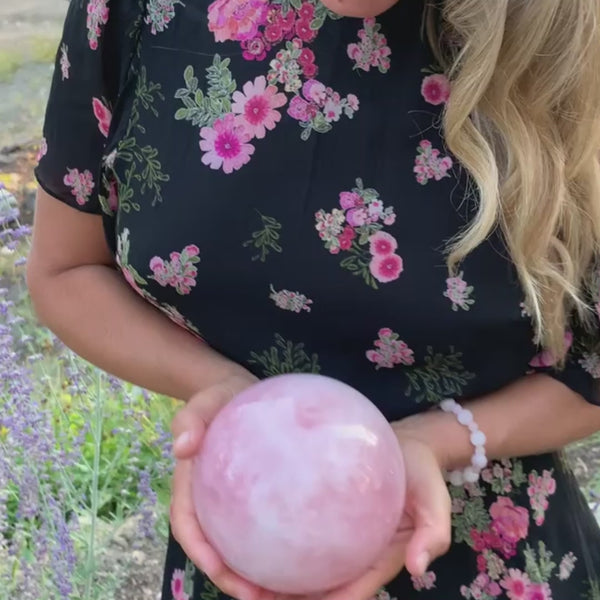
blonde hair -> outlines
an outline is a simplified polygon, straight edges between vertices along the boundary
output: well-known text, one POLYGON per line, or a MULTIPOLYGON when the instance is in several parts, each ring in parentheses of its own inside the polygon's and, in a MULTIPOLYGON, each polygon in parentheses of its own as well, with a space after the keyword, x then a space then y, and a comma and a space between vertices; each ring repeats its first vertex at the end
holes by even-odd
POLYGON ((428 28, 432 44, 451 81, 452 91, 444 113, 443 124, 447 146, 470 176, 479 196, 476 216, 448 246, 448 264, 451 271, 499 225, 524 291, 526 305, 532 315, 537 342, 552 353, 560 364, 565 354, 564 334, 574 313, 586 320, 586 309, 589 305, 587 281, 600 248, 600 0, 445 0, 429 7, 428 28))

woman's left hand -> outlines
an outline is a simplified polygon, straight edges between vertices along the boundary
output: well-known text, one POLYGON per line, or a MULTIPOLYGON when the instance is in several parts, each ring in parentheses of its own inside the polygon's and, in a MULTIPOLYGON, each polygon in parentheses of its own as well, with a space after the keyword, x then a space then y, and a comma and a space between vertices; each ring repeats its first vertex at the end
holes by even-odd
POLYGON ((393 540, 378 562, 365 574, 356 580, 321 596, 319 600, 367 600, 376 595, 379 590, 405 568, 414 576, 423 576, 431 562, 448 551, 451 541, 451 501, 438 458, 426 443, 398 431, 399 442, 404 456, 407 481, 407 492, 404 516, 393 540))

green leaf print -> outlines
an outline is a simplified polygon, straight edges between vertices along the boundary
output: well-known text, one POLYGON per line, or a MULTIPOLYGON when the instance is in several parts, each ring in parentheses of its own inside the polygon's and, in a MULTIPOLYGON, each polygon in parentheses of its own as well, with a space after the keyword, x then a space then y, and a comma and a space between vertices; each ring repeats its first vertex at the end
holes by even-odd
POLYGON ((455 543, 465 543, 472 547, 473 544, 470 533, 473 528, 480 532, 488 529, 490 525, 490 518, 482 497, 475 497, 465 501, 463 512, 459 514, 452 514, 452 520, 453 538, 455 543))
POLYGON ((552 573, 557 565, 552 559, 553 557, 552 552, 549 551, 543 541, 538 541, 538 553, 528 544, 523 553, 525 560, 525 571, 533 583, 546 583, 551 579, 552 573))
POLYGON ((317 354, 308 355, 304 349, 304 343, 299 343, 295 344, 284 339, 280 334, 275 334, 275 345, 259 354, 255 352, 251 352, 251 358, 248 363, 262 366, 264 377, 269 377, 282 374, 293 373, 320 373, 317 354))
POLYGON ((170 180, 169 175, 162 172, 162 166, 158 156, 158 150, 148 145, 140 146, 136 133, 144 135, 147 131, 140 121, 140 106, 157 117, 159 116, 155 103, 157 99, 164 100, 161 90, 161 85, 148 81, 146 68, 142 67, 138 76, 134 99, 126 134, 118 144, 116 158, 130 164, 125 172, 125 180, 119 180, 115 171, 119 187, 119 208, 128 214, 131 210, 140 211, 140 203, 132 201, 135 195, 131 182, 136 181, 141 183, 140 193, 143 197, 147 191, 153 193, 152 206, 162 201, 162 189, 161 184, 170 180))
POLYGON ((243 243, 243 247, 254 247, 260 252, 252 257, 253 261, 259 260, 264 263, 267 257, 271 251, 281 253, 282 249, 279 243, 280 237, 280 232, 282 228, 281 224, 272 217, 266 216, 257 211, 261 220, 262 228, 252 233, 251 239, 243 243))
MULTIPOLYGON (((184 592, 192 599, 194 595, 194 578, 196 571, 196 566, 188 559, 186 559, 186 562, 184 574, 184 592)), ((208 581, 208 579, 205 580, 208 581)))
POLYGON ((236 89, 236 83, 229 69, 230 58, 221 59, 220 55, 214 55, 213 64, 206 69, 207 90, 205 94, 198 86, 200 82, 194 73, 194 69, 191 65, 187 66, 184 72, 184 80, 186 87, 178 89, 175 94, 175 98, 181 100, 184 106, 178 109, 175 114, 175 120, 191 121, 192 125, 200 127, 212 126, 216 120, 231 111, 231 97, 236 89))
POLYGON ((428 347, 424 361, 424 365, 408 368, 405 373, 410 383, 405 392, 406 397, 414 395, 416 402, 426 401, 433 404, 437 404, 446 397, 462 396, 464 386, 476 376, 465 369, 462 363, 462 352, 456 352, 452 346, 448 354, 434 353, 432 347, 428 347))
MULTIPOLYGON (((199 596, 201 600, 218 600, 220 593, 218 589, 207 577, 203 577, 203 587, 200 592, 199 596)), ((189 597, 192 598, 192 596, 189 597)))
POLYGON ((371 273, 369 266, 371 259, 371 255, 367 250, 363 250, 359 245, 368 243, 368 234, 367 237, 367 241, 360 241, 362 238, 359 239, 358 245, 355 240, 348 252, 349 256, 345 257, 340 263, 341 267, 351 272, 355 275, 362 277, 365 283, 374 289, 378 289, 378 285, 377 282, 371 273))
POLYGON ((528 482, 528 476, 525 474, 522 461, 518 460, 514 460, 512 467, 512 473, 511 477, 513 485, 516 489, 520 487, 528 482))

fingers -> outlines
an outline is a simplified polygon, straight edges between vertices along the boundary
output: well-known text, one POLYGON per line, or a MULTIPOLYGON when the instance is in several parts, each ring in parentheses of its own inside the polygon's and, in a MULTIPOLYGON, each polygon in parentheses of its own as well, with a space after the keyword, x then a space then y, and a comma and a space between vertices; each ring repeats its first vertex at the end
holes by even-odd
POLYGON ((402 569, 404 564, 406 541, 401 533, 388 548, 383 557, 371 568, 363 575, 349 584, 326 593, 320 600, 366 600, 375 596, 381 587, 393 579, 402 569))
POLYGON ((199 525, 193 503, 191 483, 192 471, 192 461, 178 461, 174 472, 171 517, 171 526, 173 535, 191 561, 211 579, 217 587, 230 596, 242 600, 259 600, 260 590, 231 571, 226 565, 207 541, 199 525))
POLYGON ((199 451, 202 439, 209 424, 223 406, 229 402, 237 393, 250 385, 256 380, 249 374, 243 377, 239 375, 232 376, 213 386, 194 395, 174 417, 171 424, 171 429, 175 440, 173 449, 176 459, 189 459, 199 451))
POLYGON ((447 487, 438 464, 432 455, 430 459, 420 461, 418 473, 411 483, 409 504, 407 508, 411 510, 415 529, 407 547, 406 556, 406 568, 413 576, 422 576, 427 570, 431 562, 447 552, 451 543, 451 502, 447 487))

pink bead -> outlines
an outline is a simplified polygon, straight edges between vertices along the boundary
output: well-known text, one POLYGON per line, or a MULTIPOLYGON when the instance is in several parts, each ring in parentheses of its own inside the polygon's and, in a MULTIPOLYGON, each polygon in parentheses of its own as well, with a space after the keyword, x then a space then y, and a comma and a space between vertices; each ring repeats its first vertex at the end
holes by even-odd
POLYGON ((389 543, 398 526, 403 512, 406 487, 404 465, 399 445, 392 428, 374 405, 354 389, 335 380, 316 375, 283 375, 260 382, 240 394, 219 413, 208 429, 201 452, 194 461, 193 497, 197 514, 206 537, 230 567, 245 578, 271 591, 286 594, 307 594, 320 593, 355 579, 370 567, 389 543))

